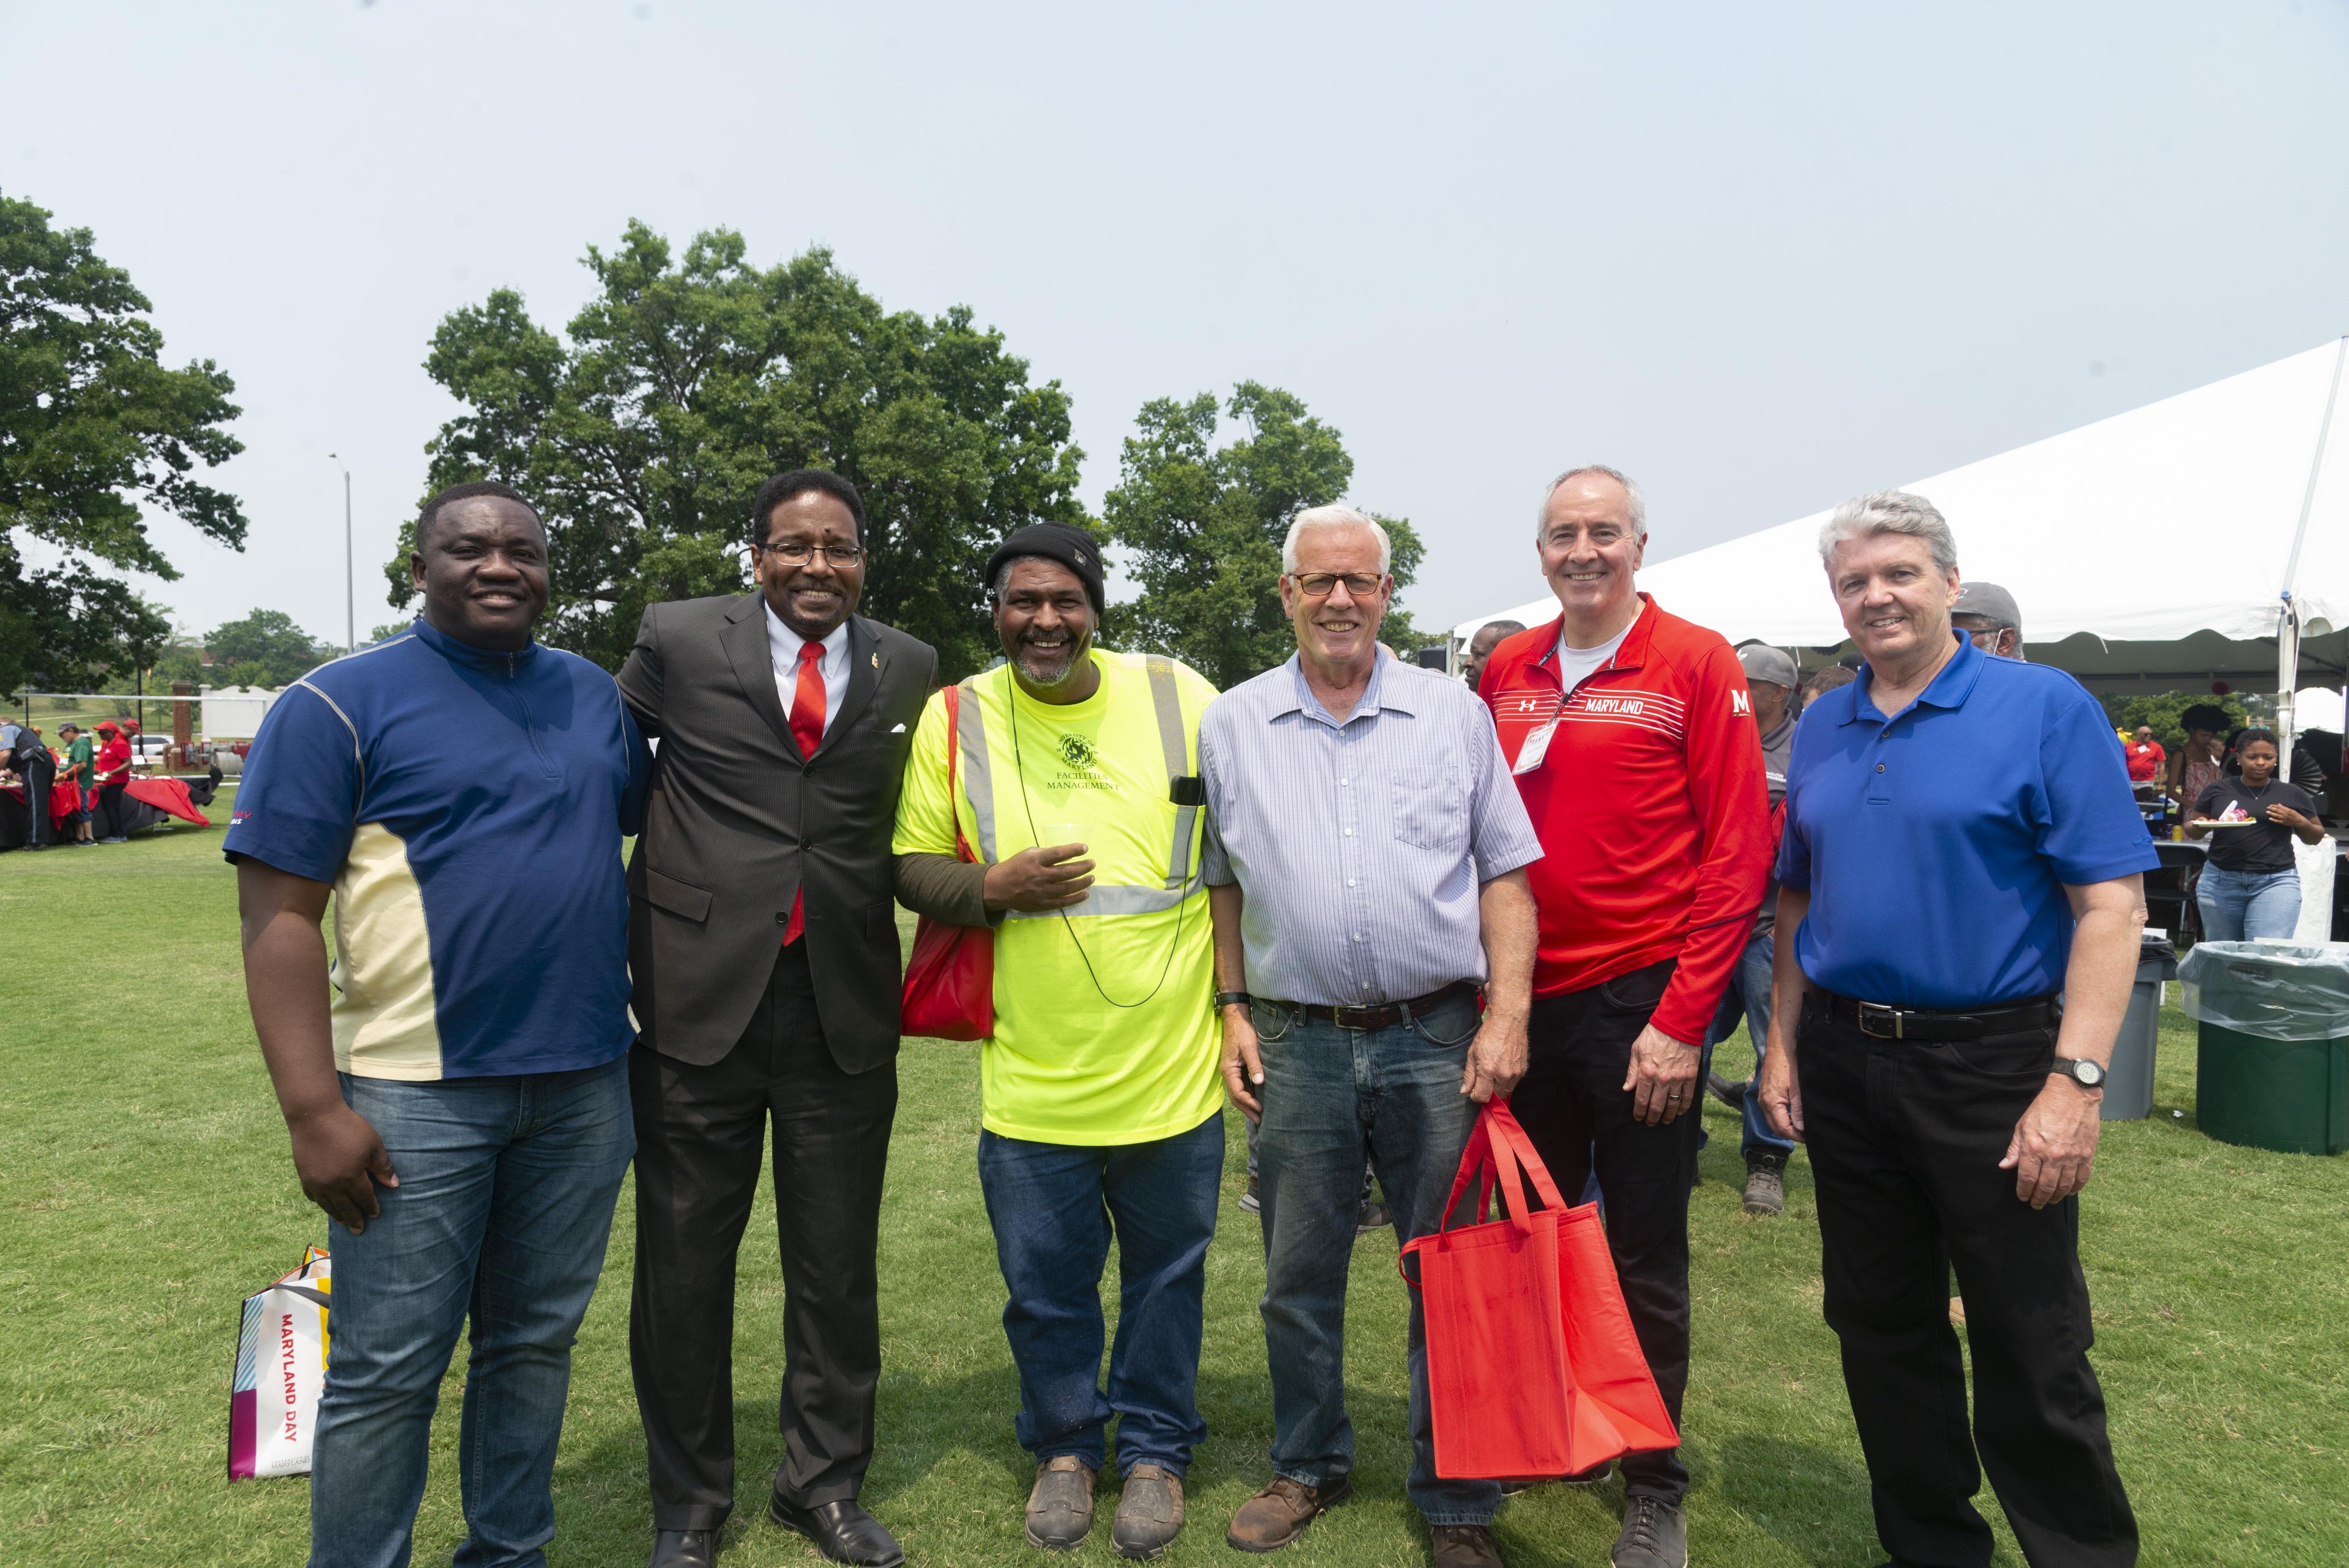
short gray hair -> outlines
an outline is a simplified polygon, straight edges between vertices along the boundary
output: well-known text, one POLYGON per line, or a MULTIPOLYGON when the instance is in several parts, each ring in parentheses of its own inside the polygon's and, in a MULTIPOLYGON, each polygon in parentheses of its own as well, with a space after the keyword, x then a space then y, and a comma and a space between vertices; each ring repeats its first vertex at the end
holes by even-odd
POLYGON ((1835 546, 1848 540, 1885 534, 1901 534, 1926 541, 1935 567, 1945 576, 1957 570, 1958 560, 1953 534, 1938 508, 1920 495, 1897 490, 1888 490, 1854 497, 1837 507, 1817 536, 1822 563, 1831 569, 1835 546))
POLYGON ((1391 569, 1392 545, 1385 529, 1373 518, 1358 509, 1334 503, 1307 509, 1298 514, 1288 529, 1280 550, 1283 573, 1293 574, 1298 571, 1298 548, 1301 535, 1312 529, 1356 526, 1366 528, 1376 538, 1379 548, 1379 571, 1382 576, 1391 569))
POLYGON ((1547 504, 1557 489, 1571 479, 1588 474, 1603 475, 1618 483, 1627 493, 1630 521, 1635 537, 1644 540, 1647 535, 1647 512, 1643 491, 1638 483, 1619 470, 1604 464, 1586 463, 1568 469, 1556 477, 1546 489, 1537 514, 1537 540, 1545 533, 1547 504))

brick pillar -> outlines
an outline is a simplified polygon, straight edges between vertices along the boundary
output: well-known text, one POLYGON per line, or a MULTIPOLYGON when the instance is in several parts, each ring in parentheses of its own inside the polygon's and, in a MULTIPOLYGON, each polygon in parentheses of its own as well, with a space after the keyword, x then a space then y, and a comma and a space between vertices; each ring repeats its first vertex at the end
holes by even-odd
MULTIPOLYGON (((172 744, 181 767, 190 767, 189 753, 192 739, 191 729, 192 703, 175 700, 172 705, 172 744)), ((193 694, 195 689, 191 681, 176 680, 171 684, 174 699, 182 699, 193 694)))

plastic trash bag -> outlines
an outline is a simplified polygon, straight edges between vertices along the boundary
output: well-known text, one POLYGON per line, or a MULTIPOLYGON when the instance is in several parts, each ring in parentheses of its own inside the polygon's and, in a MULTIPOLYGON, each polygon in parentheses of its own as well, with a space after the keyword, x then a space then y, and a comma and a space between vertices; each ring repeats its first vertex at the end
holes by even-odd
POLYGON ((2237 942, 2209 941, 2196 945, 2179 966, 2184 1011, 2196 1020, 2252 1036, 2279 1041, 2321 1041, 2349 1036, 2349 943, 2309 943, 2270 940, 2237 942))

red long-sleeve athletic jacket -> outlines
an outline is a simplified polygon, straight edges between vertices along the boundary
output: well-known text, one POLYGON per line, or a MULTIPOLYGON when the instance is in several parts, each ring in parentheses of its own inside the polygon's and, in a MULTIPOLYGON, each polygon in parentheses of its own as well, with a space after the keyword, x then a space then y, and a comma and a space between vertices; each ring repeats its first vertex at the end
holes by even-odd
POLYGON ((1535 994, 1550 995, 1584 989, 1671 957, 1679 963, 1651 1021, 1659 1032, 1685 1044, 1700 1044, 1759 909, 1773 851, 1764 763, 1743 669, 1722 636, 1663 611, 1643 592, 1641 610, 1614 657, 1569 693, 1561 693, 1556 659, 1562 623, 1557 620, 1504 640, 1484 668, 1479 685, 1513 767, 1531 737, 1554 722, 1545 753, 1516 780, 1546 853, 1528 868, 1540 918, 1535 994))

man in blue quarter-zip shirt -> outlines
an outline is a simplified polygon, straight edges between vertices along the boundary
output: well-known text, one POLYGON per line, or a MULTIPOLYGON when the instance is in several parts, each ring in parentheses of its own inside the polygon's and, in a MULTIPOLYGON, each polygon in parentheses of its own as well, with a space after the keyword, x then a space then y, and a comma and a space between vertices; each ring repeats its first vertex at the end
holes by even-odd
POLYGON ((312 1568, 383 1568, 408 1561, 439 1388, 460 1328, 472 1317, 460 1449, 467 1564, 539 1565, 554 1532, 550 1483, 567 1389, 570 1349, 600 1272, 617 1190, 635 1147, 625 1059, 632 1042, 621 836, 637 832, 649 766, 647 749, 607 673, 530 635, 548 597, 545 531, 531 504, 509 487, 480 482, 446 490, 424 506, 409 569, 426 607, 409 631, 311 671, 274 703, 252 750, 223 848, 236 867, 248 999, 305 1193, 330 1216, 335 1279, 332 1350, 312 1455, 312 1568), (335 913, 332 970, 319 926, 331 892, 335 913))

